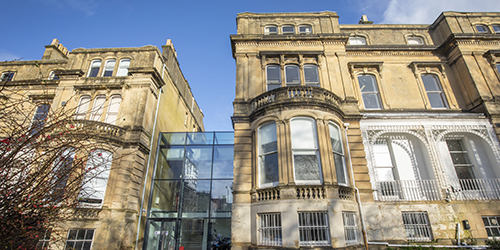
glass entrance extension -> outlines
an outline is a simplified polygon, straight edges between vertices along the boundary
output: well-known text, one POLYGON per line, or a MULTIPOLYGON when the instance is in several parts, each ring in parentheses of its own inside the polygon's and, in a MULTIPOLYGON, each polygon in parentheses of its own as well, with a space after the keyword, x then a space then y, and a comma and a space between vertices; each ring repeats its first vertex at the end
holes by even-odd
POLYGON ((191 133, 182 132, 178 133, 160 133, 158 155, 155 166, 148 209, 148 217, 146 225, 144 250, 210 249, 216 244, 222 249, 230 245, 233 174, 233 164, 234 132, 203 132, 191 133))

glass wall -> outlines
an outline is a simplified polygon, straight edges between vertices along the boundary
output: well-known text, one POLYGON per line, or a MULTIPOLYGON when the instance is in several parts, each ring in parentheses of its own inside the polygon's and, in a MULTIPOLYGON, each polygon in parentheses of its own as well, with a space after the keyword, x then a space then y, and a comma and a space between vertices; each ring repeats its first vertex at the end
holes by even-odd
POLYGON ((155 166, 149 203, 144 249, 150 250, 167 249, 210 249, 217 244, 222 249, 229 249, 232 200, 234 132, 202 132, 190 133, 182 132, 180 133, 161 133, 159 142, 158 155, 155 166))

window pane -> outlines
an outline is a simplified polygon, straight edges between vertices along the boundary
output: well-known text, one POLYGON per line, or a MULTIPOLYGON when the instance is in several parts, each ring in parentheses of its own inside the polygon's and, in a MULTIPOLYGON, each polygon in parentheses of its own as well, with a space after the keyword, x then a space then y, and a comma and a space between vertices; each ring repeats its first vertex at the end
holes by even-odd
POLYGON ((97 77, 101 64, 101 60, 94 60, 96 61, 92 61, 91 64, 89 73, 89 77, 97 77))
POLYGON ((337 178, 337 182, 341 184, 347 184, 345 169, 344 157, 340 155, 336 154, 334 154, 334 159, 336 172, 337 178))
POLYGON ((179 245, 184 247, 186 249, 203 249, 203 243, 204 239, 203 235, 206 220, 202 219, 184 219, 182 221, 180 233, 180 241, 179 245))
POLYGON ((298 119, 293 119, 291 123, 292 149, 317 149, 316 126, 315 120, 308 118, 300 118, 298 119))
POLYGON ((333 151, 338 153, 343 154, 342 141, 341 143, 340 131, 337 126, 333 125, 334 124, 329 124, 330 140, 331 138, 332 147, 333 151))
POLYGON ((106 77, 112 76, 112 75, 114 68, 116 60, 112 59, 114 60, 110 60, 106 61, 104 69, 104 73, 103 76, 106 77))
POLYGON ((378 94, 364 94, 362 95, 363 101, 363 103, 366 109, 380 109, 381 107, 378 94))
POLYGON ((44 104, 37 106, 34 117, 33 118, 31 126, 31 135, 33 135, 37 133, 44 127, 48 114, 50 108, 50 104, 44 104))
POLYGON ((429 74, 424 74, 426 75, 422 75, 422 80, 424 84, 426 91, 441 91, 441 89, 438 83, 439 81, 435 75, 429 74))
POLYGON ((282 29, 282 33, 285 34, 293 34, 294 32, 294 26, 286 25, 287 26, 283 26, 282 29))
POLYGON ((285 66, 286 79, 286 83, 289 84, 300 84, 299 67, 295 65, 289 65, 285 66))
POLYGON ((366 45, 366 39, 363 37, 349 37, 348 44, 351 45, 366 45))
POLYGON ((77 230, 75 229, 70 229, 68 235, 68 239, 71 240, 76 239, 77 234, 77 230))
POLYGON ((116 76, 127 76, 128 74, 128 69, 130 65, 130 59, 123 59, 122 61, 121 59, 119 66, 116 76))
POLYGON ((213 141, 214 139, 214 133, 212 132, 206 132, 204 133, 200 132, 197 132, 193 133, 188 133, 187 136, 187 144, 190 145, 197 144, 201 144, 210 145, 214 143, 213 141))
POLYGON ((85 238, 85 230, 81 229, 79 229, 77 235, 76 239, 79 240, 81 240, 85 238))
POLYGON ((476 25, 476 28, 479 33, 489 33, 487 27, 483 25, 476 25))
POLYGON ((80 99, 79 104, 78 104, 75 116, 75 119, 85 119, 86 114, 88 110, 90 103, 90 96, 82 96, 80 99))
POLYGON ((266 26, 265 29, 265 34, 276 34, 278 33, 278 29, 277 26, 266 26))
POLYGON ((315 65, 305 65, 304 68, 304 75, 306 84, 309 83, 319 83, 319 80, 317 66, 315 65))
POLYGON ((267 71, 267 83, 281 83, 281 78, 280 67, 276 65, 271 65, 266 67, 267 71))
POLYGON ((312 29, 311 26, 307 25, 302 25, 300 26, 299 27, 299 33, 302 34, 310 34, 312 33, 312 29))
POLYGON ((208 209, 210 202, 210 180, 198 180, 193 179, 189 180, 184 180, 183 198, 182 217, 204 217, 208 216, 208 209))
POLYGON ((232 180, 213 180, 212 184, 211 203, 211 210, 212 216, 225 217, 230 217, 231 213, 233 198, 232 192, 233 184, 232 180))
POLYGON ((79 199, 81 202, 85 202, 89 204, 101 205, 104 199, 108 180, 112 162, 112 153, 108 151, 100 149, 98 149, 91 152, 88 157, 86 167, 86 171, 82 188, 80 192, 79 199))
POLYGON ((272 183, 278 182, 279 180, 278 154, 276 153, 272 153, 274 154, 271 154, 260 156, 260 171, 259 175, 261 184, 272 183))
POLYGON ((407 40, 408 44, 411 45, 419 45, 423 44, 423 39, 419 37, 408 37, 407 40))
POLYGON ((90 120, 96 121, 100 121, 100 119, 102 115, 104 107, 104 102, 105 104, 106 99, 104 95, 100 95, 95 98, 91 113, 90 118, 90 120))
POLYGON ((114 95, 116 96, 112 96, 109 102, 108 106, 108 111, 106 117, 105 122, 111 124, 116 124, 116 119, 117 121, 119 107, 121 103, 121 96, 118 96, 114 95))
POLYGON ((318 158, 314 151, 309 153, 294 153, 294 160, 295 176, 296 180, 320 180, 318 158))
POLYGON ((365 75, 361 74, 363 75, 358 75, 358 79, 360 87, 361 92, 363 93, 367 93, 378 92, 378 90, 375 78, 373 75, 369 75, 367 74, 365 75))
POLYGON ((212 158, 212 146, 187 146, 186 149, 186 158, 184 176, 185 179, 190 178, 196 179, 199 178, 211 178, 212 158))
POLYGON ((259 146, 259 161, 260 168, 259 173, 260 183, 262 184, 278 182, 279 181, 278 166, 277 142, 276 127, 275 122, 270 122, 260 127, 258 136, 259 146))
POLYGON ((233 178, 233 159, 234 147, 232 146, 215 146, 214 149, 213 173, 213 178, 233 178))
POLYGON ((159 181, 154 181, 153 192, 150 214, 151 217, 177 217, 177 213, 179 209, 180 202, 181 186, 181 181, 159 181))
POLYGON ((259 140, 260 149, 259 154, 264 153, 272 152, 273 151, 277 151, 277 141, 276 126, 274 122, 271 122, 264 125, 259 128, 259 136, 258 140, 259 140))
POLYGON ((500 74, 500 64, 496 64, 497 70, 500 74))
POLYGON ((493 25, 492 27, 495 33, 500 33, 500 26, 498 25, 493 25))

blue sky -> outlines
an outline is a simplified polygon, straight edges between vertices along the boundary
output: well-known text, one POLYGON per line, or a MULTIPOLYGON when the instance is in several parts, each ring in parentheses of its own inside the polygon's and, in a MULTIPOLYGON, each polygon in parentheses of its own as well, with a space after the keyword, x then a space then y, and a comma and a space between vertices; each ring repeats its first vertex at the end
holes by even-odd
POLYGON ((465 0, 381 0, 377 1, 367 0, 336 1, 332 0, 284 1, 279 0, 217 1, 185 0, 181 1, 161 0, 130 1, 124 0, 8 0, 2 2, 2 38, 0 42, 0 61, 19 59, 26 60, 37 60, 41 58, 46 45, 56 38, 70 50, 77 48, 135 47, 147 45, 161 46, 165 44, 167 39, 171 39, 177 52, 181 68, 192 89, 194 95, 205 116, 205 129, 222 131, 231 130, 232 101, 234 100, 235 64, 231 52, 229 35, 236 33, 236 14, 243 12, 314 12, 328 10, 338 12, 340 24, 355 24, 363 14, 376 23, 410 23, 431 24, 442 11, 485 11, 500 12, 500 1, 496 0, 471 1, 465 0))

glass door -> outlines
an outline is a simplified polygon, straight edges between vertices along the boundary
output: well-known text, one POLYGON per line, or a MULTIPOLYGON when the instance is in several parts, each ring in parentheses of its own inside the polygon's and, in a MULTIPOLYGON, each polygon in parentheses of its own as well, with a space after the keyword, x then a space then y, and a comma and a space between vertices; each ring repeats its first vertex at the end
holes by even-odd
POLYGON ((146 245, 145 250, 176 250, 176 220, 159 220, 157 221, 150 221, 146 241, 146 245))

